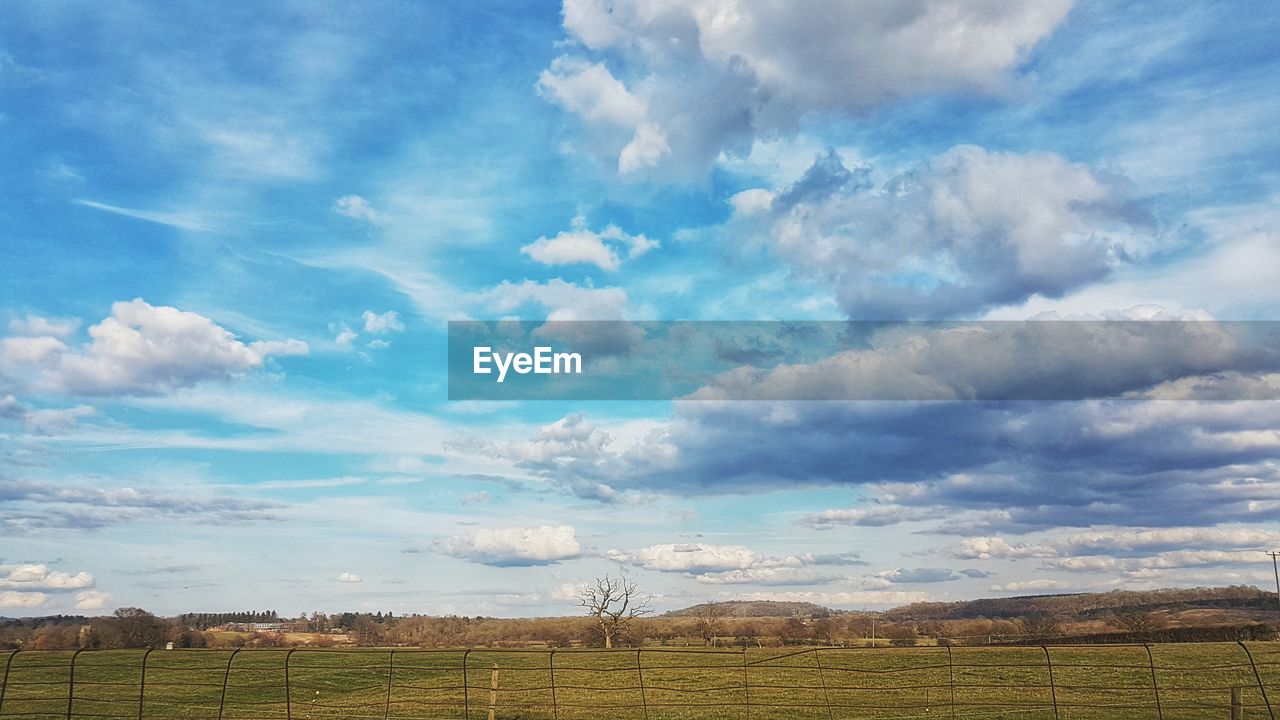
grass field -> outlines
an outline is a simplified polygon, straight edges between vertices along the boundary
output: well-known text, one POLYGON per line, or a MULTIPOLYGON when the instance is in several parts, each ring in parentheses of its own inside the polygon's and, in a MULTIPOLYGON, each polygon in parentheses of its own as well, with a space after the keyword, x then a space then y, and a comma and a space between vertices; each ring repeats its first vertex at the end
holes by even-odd
POLYGON ((84 651, 74 658, 71 651, 28 651, 0 655, 0 664, 7 667, 0 699, 0 718, 218 718, 242 720, 369 718, 488 718, 491 706, 495 718, 679 720, 697 718, 876 718, 1073 719, 1154 718, 1195 720, 1230 717, 1232 689, 1237 687, 1246 718, 1271 718, 1261 691, 1280 701, 1280 643, 1249 643, 1258 673, 1238 643, 1152 645, 1149 652, 1142 646, 1076 646, 1009 648, 752 649, 744 652, 659 649, 601 651, 393 650, 243 650, 173 650, 148 653, 143 686, 143 651, 84 651))

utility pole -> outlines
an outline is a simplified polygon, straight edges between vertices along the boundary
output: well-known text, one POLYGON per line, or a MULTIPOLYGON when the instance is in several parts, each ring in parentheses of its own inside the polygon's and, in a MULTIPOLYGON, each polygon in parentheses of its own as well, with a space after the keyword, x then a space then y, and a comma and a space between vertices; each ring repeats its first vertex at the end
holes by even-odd
POLYGON ((1277 558, 1280 557, 1280 552, 1274 551, 1268 551, 1267 554, 1273 559, 1273 570, 1275 574, 1277 589, 1277 600, 1279 606, 1280 604, 1280 565, 1277 564, 1277 558))

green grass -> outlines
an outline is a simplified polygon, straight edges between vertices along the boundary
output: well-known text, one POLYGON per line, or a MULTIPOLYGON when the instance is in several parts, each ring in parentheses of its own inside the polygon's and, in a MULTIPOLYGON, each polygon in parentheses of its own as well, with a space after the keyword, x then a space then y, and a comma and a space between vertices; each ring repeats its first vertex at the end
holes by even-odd
MULTIPOLYGON (((609 651, 546 651, 470 650, 317 650, 244 650, 233 656, 230 650, 153 651, 146 658, 146 688, 141 687, 143 651, 84 651, 76 657, 70 718, 146 718, 264 720, 486 718, 492 701, 497 718, 660 720, 776 718, 816 719, 897 718, 1049 719, 1066 720, 1142 719, 1189 720, 1229 716, 1231 687, 1241 687, 1247 718, 1270 718, 1245 650, 1233 643, 1152 645, 1150 658, 1142 646, 1075 646, 1051 648, 1052 680, 1043 648, 958 648, 760 649, 745 652, 650 649, 609 651), (1162 713, 1157 714, 1152 665, 1162 713)), ((0 652, 0 667, 9 664, 0 718, 67 719, 72 651, 25 651, 12 656, 0 652)), ((1280 700, 1280 643, 1250 643, 1263 684, 1272 700, 1280 700)))

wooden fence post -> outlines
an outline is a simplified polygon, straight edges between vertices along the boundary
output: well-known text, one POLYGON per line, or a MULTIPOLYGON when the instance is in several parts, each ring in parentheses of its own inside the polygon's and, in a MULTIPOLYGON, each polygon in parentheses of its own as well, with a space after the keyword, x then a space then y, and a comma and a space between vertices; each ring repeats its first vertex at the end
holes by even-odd
POLYGON ((1238 686, 1230 688, 1230 697, 1231 709, 1230 714, 1231 720, 1243 720, 1242 688, 1238 686))
POLYGON ((490 700, 488 711, 488 720, 495 720, 498 693, 497 692, 499 684, 499 674, 497 664, 495 663, 492 670, 490 700))

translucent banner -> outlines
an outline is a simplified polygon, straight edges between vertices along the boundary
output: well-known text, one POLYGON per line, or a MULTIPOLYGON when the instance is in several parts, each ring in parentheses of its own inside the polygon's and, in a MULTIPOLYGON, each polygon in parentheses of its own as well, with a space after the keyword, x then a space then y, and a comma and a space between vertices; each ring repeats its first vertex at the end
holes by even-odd
POLYGON ((507 321, 450 321, 448 336, 448 387, 450 400, 827 400, 926 401, 1077 400, 1103 398, 1186 400, 1259 400, 1280 398, 1280 323, 1256 321, 1060 321, 980 322, 580 321, 507 321))

